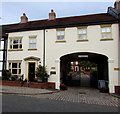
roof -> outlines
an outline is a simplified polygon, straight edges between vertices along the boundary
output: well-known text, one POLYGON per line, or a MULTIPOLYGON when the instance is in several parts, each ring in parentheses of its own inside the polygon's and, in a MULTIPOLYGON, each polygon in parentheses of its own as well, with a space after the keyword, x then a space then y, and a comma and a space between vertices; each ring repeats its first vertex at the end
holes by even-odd
POLYGON ((95 14, 89 15, 79 16, 69 17, 61 18, 57 18, 54 20, 45 19, 45 20, 30 21, 26 23, 21 23, 6 25, 2 25, 3 34, 6 33, 12 32, 27 31, 34 30, 47 29, 56 28, 71 27, 80 26, 95 25, 102 24, 117 23, 118 21, 119 20, 107 13, 102 13, 100 14, 95 14))

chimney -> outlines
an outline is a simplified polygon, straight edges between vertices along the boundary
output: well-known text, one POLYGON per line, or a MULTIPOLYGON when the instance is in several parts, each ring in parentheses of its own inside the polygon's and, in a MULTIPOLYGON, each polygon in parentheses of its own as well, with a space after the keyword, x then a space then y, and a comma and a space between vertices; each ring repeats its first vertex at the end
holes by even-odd
POLYGON ((19 23, 27 23, 28 21, 28 19, 25 13, 24 12, 22 17, 21 15, 21 22, 19 23))
POLYGON ((53 20, 56 19, 56 14, 53 10, 53 8, 49 14, 49 20, 53 20))
POLYGON ((119 9, 120 7, 120 0, 116 0, 114 4, 114 8, 119 9))

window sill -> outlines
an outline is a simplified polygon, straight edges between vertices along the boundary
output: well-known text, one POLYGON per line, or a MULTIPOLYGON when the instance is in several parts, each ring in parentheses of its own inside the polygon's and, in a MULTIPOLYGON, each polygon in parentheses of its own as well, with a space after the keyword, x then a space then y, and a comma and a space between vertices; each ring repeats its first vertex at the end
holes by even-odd
POLYGON ((77 40, 77 42, 84 42, 88 41, 88 39, 85 39, 81 40, 77 40))
POLYGON ((114 40, 111 38, 108 38, 104 39, 100 39, 100 41, 105 41, 114 40))
POLYGON ((34 49, 28 49, 28 51, 32 51, 37 50, 36 48, 34 49))
POLYGON ((20 74, 12 74, 12 76, 23 76, 20 74))
POLYGON ((23 49, 10 49, 7 51, 23 51, 23 49))
POLYGON ((66 43, 66 41, 64 40, 57 40, 56 43, 66 43))

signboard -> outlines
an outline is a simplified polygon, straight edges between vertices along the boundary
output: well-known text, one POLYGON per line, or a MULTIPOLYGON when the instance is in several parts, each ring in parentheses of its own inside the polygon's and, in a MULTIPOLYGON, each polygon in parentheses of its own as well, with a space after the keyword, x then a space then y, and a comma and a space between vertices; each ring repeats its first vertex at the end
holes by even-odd
POLYGON ((54 74, 55 76, 56 72, 57 71, 50 71, 50 75, 54 74))
POLYGON ((120 71, 120 68, 114 68, 115 71, 120 71))
POLYGON ((88 55, 78 55, 78 58, 88 58, 88 55))

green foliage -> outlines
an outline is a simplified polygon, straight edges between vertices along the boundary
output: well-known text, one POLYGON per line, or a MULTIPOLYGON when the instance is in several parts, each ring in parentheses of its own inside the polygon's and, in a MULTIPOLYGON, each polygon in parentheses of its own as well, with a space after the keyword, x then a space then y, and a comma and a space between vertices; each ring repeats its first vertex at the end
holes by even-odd
POLYGON ((8 70, 3 70, 2 73, 2 79, 5 80, 9 80, 9 79, 11 76, 11 72, 8 70))
MULTIPOLYGON (((85 69, 89 67, 97 67, 96 63, 89 61, 80 61, 79 67, 80 66, 84 69, 85 69)), ((94 70, 94 69, 93 68, 93 70, 94 70)), ((96 69, 95 68, 95 70, 96 70, 96 69)))
POLYGON ((46 67, 44 66, 39 65, 36 70, 36 74, 35 72, 37 78, 40 78, 41 80, 45 80, 44 79, 49 77, 48 73, 47 72, 46 67))
POLYGON ((8 79, 11 81, 16 81, 18 79, 16 78, 18 77, 12 76, 8 79))

